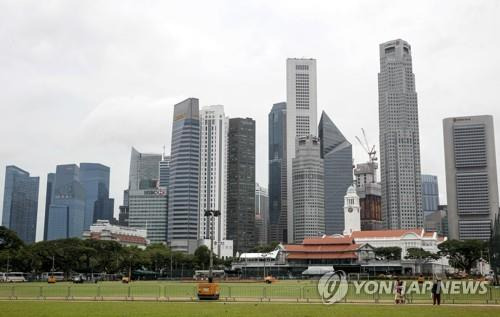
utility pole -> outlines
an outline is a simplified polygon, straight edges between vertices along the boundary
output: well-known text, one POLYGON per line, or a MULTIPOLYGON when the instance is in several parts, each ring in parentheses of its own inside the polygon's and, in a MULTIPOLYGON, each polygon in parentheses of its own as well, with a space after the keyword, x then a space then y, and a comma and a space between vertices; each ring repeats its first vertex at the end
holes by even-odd
POLYGON ((210 223, 210 251, 209 272, 208 279, 209 283, 213 283, 213 251, 214 229, 214 225, 215 225, 214 221, 215 217, 219 217, 221 213, 220 210, 214 210, 208 209, 204 211, 204 216, 207 217, 207 223, 210 223))

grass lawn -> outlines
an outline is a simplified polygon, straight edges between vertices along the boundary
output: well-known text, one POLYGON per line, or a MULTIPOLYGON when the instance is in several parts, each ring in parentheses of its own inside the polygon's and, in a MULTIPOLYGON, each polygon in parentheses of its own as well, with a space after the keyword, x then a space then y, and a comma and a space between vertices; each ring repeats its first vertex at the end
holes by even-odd
POLYGON ((402 317, 421 316, 425 317, 470 316, 474 317, 487 316, 500 316, 500 307, 450 306, 435 307, 431 306, 396 305, 361 305, 339 304, 328 306, 317 304, 232 303, 169 303, 147 302, 66 302, 44 301, 0 301, 0 316, 17 317, 64 317, 68 316, 83 317, 139 317, 173 316, 177 317, 192 316, 200 317, 207 316, 271 317, 316 316, 355 317, 363 316, 378 317, 402 317))

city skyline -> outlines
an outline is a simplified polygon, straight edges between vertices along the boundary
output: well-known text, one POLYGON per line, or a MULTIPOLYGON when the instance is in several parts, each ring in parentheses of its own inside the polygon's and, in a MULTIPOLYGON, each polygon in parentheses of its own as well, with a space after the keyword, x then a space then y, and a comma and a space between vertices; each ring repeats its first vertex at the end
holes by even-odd
MULTIPOLYGON (((27 130, 16 137, 5 138, 0 153, 0 166, 15 164, 40 177, 38 225, 44 217, 46 175, 55 165, 81 161, 98 162, 111 167, 110 196, 120 202, 127 183, 129 146, 136 146, 143 151, 160 153, 164 144, 168 148, 173 105, 184 97, 198 96, 203 104, 224 103, 228 117, 254 117, 257 127, 256 140, 267 140, 266 122, 270 104, 285 101, 284 60, 288 57, 307 56, 318 60, 318 111, 326 110, 352 144, 355 162, 366 162, 367 156, 354 140, 362 126, 367 131, 370 142, 378 144, 378 124, 369 122, 377 116, 376 75, 378 64, 378 44, 401 37, 412 44, 419 102, 422 172, 437 175, 440 182, 440 197, 445 201, 443 142, 441 138, 441 121, 444 117, 490 114, 497 118, 500 114, 496 107, 500 101, 493 93, 498 85, 498 64, 488 62, 492 56, 499 56, 500 49, 495 42, 485 51, 481 45, 471 45, 491 38, 499 22, 488 18, 499 12, 487 4, 464 6, 452 17, 446 14, 449 5, 438 4, 432 9, 438 14, 424 18, 425 28, 414 25, 391 29, 391 22, 404 20, 408 13, 404 9, 398 17, 391 18, 391 9, 385 6, 376 19, 382 22, 384 15, 389 18, 374 30, 367 30, 366 23, 352 31, 355 38, 341 31, 305 40, 309 46, 287 44, 288 37, 274 45, 269 43, 281 35, 281 30, 272 23, 268 40, 258 39, 257 44, 240 42, 215 63, 209 59, 194 63, 198 73, 207 73, 197 78, 188 61, 176 55, 160 68, 170 75, 169 63, 178 63, 188 68, 182 76, 171 76, 177 81, 167 80, 143 63, 149 56, 140 49, 137 56, 126 55, 134 61, 139 60, 141 85, 133 86, 137 82, 119 80, 112 88, 95 79, 102 73, 105 78, 118 79, 119 60, 99 71, 93 68, 101 63, 94 57, 111 58, 104 55, 93 56, 88 49, 91 44, 81 41, 83 57, 89 58, 90 69, 80 62, 68 73, 43 67, 52 50, 58 49, 63 57, 55 66, 73 61, 74 52, 61 46, 61 33, 50 34, 43 30, 41 36, 47 38, 46 46, 29 36, 21 36, 29 47, 18 46, 15 33, 4 36, 13 43, 6 50, 8 56, 19 55, 41 73, 21 87, 13 74, 21 68, 19 57, 12 57, 11 64, 4 67, 6 76, 1 78, 7 93, 0 100, 2 115, 0 132, 7 133, 20 124, 21 117, 31 123, 22 125, 27 130), (253 51, 257 67, 247 67, 244 62, 253 51), (481 10, 481 19, 467 14, 470 10, 481 10), (40 86, 41 74, 53 79, 40 86), (58 135, 57 130, 75 127, 64 135, 58 135), (207 77, 215 74, 218 84, 211 84, 207 77), (237 54, 246 44, 250 53, 237 54), (233 58, 224 62, 222 71, 219 63, 232 54, 233 58), (40 154, 35 162, 31 158, 32 151, 40 154), (262 47, 265 54, 259 54, 256 50, 262 47), (464 25, 477 27, 466 31, 464 25), (21 108, 27 111, 27 118, 22 115, 21 108), (228 84, 231 89, 217 89, 228 84), (34 136, 33 140, 26 141, 27 135, 34 136), (358 116, 360 108, 366 115, 358 116), (261 77, 268 78, 263 86, 261 77), (367 92, 358 95, 359 88, 367 92), (240 74, 237 79, 233 76, 235 72, 240 74), (247 91, 261 92, 250 95, 247 91), (325 46, 318 45, 325 39, 325 46), (41 125, 42 120, 50 124, 41 125)), ((336 22, 326 23, 326 18, 335 8, 318 6, 307 10, 318 15, 319 24, 303 19, 316 27, 324 27, 327 34, 347 21, 339 18, 336 22)), ((267 143, 257 142, 256 176, 259 183, 267 185, 267 143)), ((34 17, 37 22, 56 16, 52 23, 62 23, 56 17, 65 13, 48 11, 34 17)), ((277 14, 278 7, 270 7, 269 15, 290 26, 292 21, 277 14)), ((231 10, 222 15, 220 24, 211 27, 218 28, 228 22, 231 10)), ((3 4, 3 21, 9 23, 8 13, 14 9, 3 4)), ((427 4, 413 8, 422 14, 431 8, 427 4)), ((357 11, 364 17, 375 5, 367 4, 367 8, 357 11)), ((129 44, 113 41, 112 30, 109 40, 123 49, 129 44)), ((152 24, 139 31, 161 31, 152 24)), ((17 21, 12 30, 18 30, 28 22, 17 21)), ((0 175, 0 193, 3 193, 4 175, 0 175)), ((138 19, 146 18, 146 12, 139 10, 138 19)), ((41 237, 42 227, 38 226, 37 238, 41 237)), ((253 29, 245 28, 239 31, 250 33, 253 29)), ((295 9, 286 9, 286 14, 293 13, 295 9)), ((212 48, 209 57, 219 50, 212 48)), ((189 44, 182 42, 181 51, 189 44)), ((137 38, 140 34, 134 33, 131 38, 137 38)), ((194 61, 198 57, 188 54, 194 61)), ((347 5, 346 10, 356 9, 347 5)), ((178 20, 174 25, 183 26, 178 20)), ((84 28, 81 32, 93 32, 84 28)), ((155 32, 153 38, 161 38, 155 32)), ((103 22, 92 20, 97 25, 103 22)), ((368 18, 367 24, 374 21, 368 18)), ((126 11, 122 15, 132 14, 126 11)))

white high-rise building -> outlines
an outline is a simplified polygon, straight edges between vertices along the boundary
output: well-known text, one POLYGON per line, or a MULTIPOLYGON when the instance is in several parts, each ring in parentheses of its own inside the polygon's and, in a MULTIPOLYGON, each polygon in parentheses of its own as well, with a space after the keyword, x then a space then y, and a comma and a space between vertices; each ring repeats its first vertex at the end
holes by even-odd
POLYGON ((443 120, 446 176, 446 184, 448 211, 447 215, 448 221, 449 238, 463 240, 472 239, 489 240, 499 209, 499 201, 493 116, 489 115, 476 116, 447 118, 443 120))
POLYGON ((350 186, 347 191, 346 195, 344 197, 344 235, 350 235, 352 232, 361 230, 360 207, 360 201, 359 197, 356 192, 355 186, 350 186))
POLYGON ((412 70, 411 46, 405 41, 399 39, 380 44, 380 71, 378 75, 379 97, 379 119, 381 172, 382 219, 386 229, 402 229, 423 228, 423 217, 421 195, 421 174, 417 94, 415 88, 415 77, 412 70))
MULTIPOLYGON (((199 239, 210 239, 210 233, 212 229, 214 233, 214 248, 221 245, 226 238, 226 230, 227 210, 226 206, 227 194, 227 161, 228 119, 224 113, 224 108, 222 105, 204 106, 200 111, 200 161, 199 226, 199 239), (220 216, 215 218, 213 229, 205 214, 205 210, 220 210, 220 216)), ((213 250, 217 255, 222 253, 218 250, 213 250)))
POLYGON ((294 202, 292 181, 293 183, 292 161, 296 153, 295 147, 297 137, 313 135, 317 137, 317 90, 316 59, 303 59, 289 58, 287 61, 287 91, 286 114, 286 160, 287 182, 287 229, 288 243, 294 242, 294 212, 293 208, 294 202))
POLYGON ((320 142, 318 138, 310 135, 298 138, 296 146, 296 154, 292 164, 293 178, 292 187, 293 191, 294 225, 294 235, 295 243, 301 243, 305 237, 317 236, 325 234, 324 181, 324 169, 323 160, 320 154, 320 142))

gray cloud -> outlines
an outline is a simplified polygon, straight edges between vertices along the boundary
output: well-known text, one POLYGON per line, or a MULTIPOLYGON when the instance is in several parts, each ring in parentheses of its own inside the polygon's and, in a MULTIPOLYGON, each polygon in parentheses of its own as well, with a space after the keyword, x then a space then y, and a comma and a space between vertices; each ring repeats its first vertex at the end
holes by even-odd
MULTIPOLYGON (((378 98, 377 94, 378 44, 396 38, 403 38, 412 44, 419 105, 423 173, 437 174, 440 181, 441 202, 445 201, 442 119, 449 116, 479 114, 499 115, 500 57, 499 29, 500 2, 496 1, 365 1, 251 1, 1 1, 0 6, 0 88, 0 166, 15 164, 41 177, 40 220, 43 216, 46 174, 54 170, 56 164, 87 161, 104 163, 112 168, 111 193, 119 202, 127 183, 130 146, 135 145, 140 151, 159 152, 170 143, 172 105, 186 97, 198 97, 202 105, 223 104, 229 116, 254 117, 257 122, 257 180, 267 184, 267 116, 272 103, 285 100, 285 58, 290 57, 313 57, 318 59, 318 92, 319 112, 324 109, 355 146, 355 161, 363 161, 367 158, 354 139, 364 126, 371 142, 378 143, 378 98)), ((0 174, 1 189, 4 175, 3 170, 0 174)))

